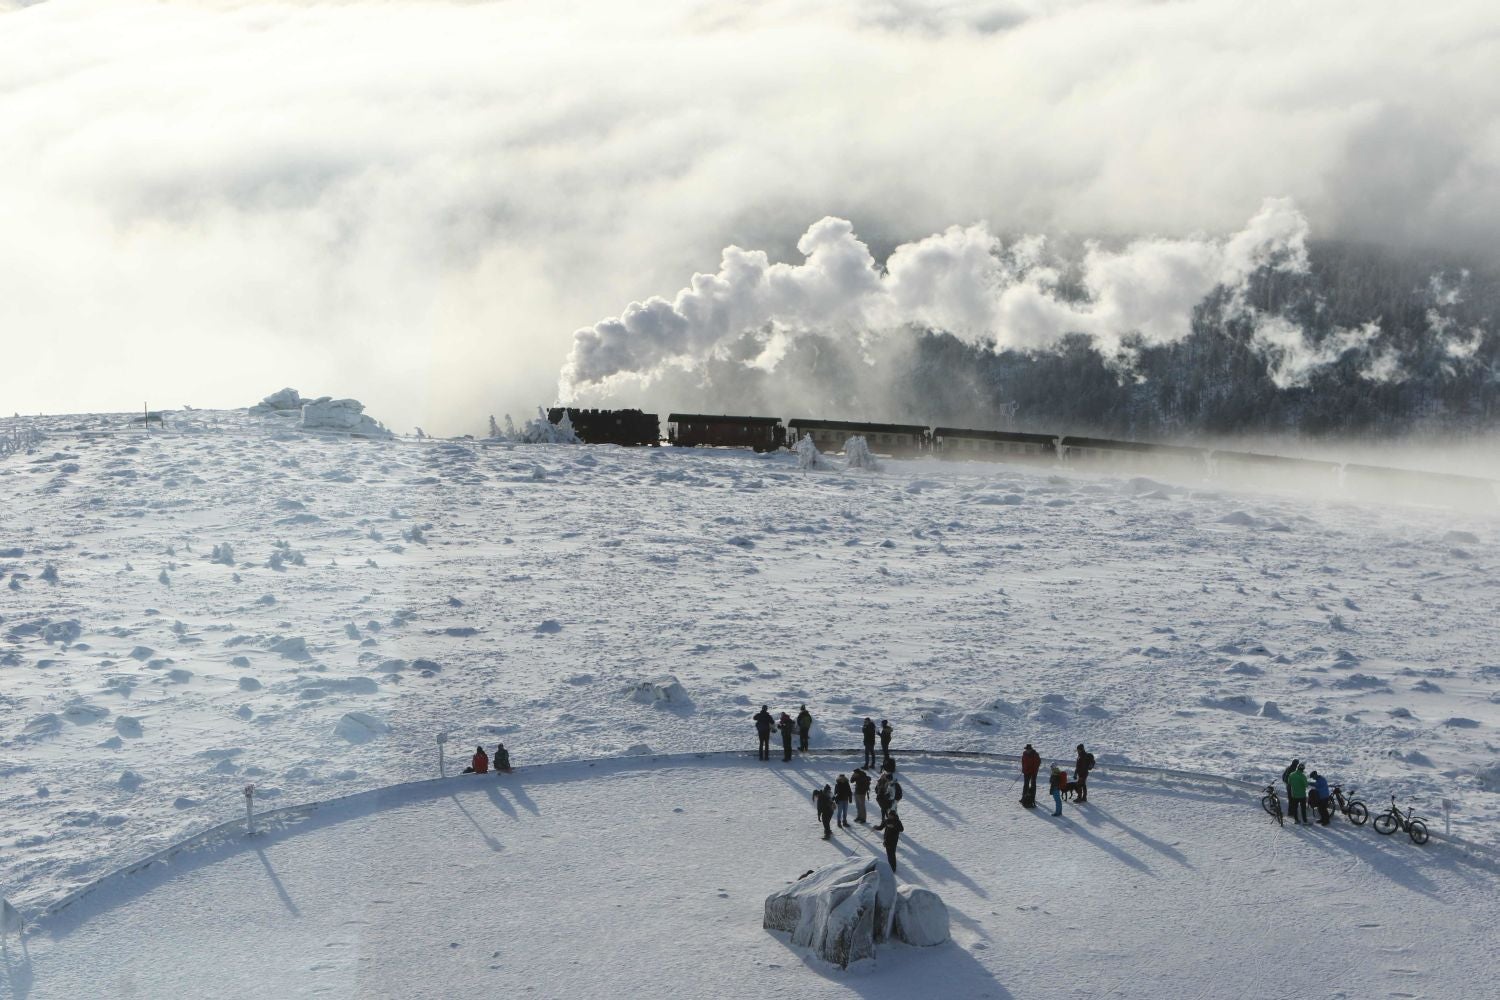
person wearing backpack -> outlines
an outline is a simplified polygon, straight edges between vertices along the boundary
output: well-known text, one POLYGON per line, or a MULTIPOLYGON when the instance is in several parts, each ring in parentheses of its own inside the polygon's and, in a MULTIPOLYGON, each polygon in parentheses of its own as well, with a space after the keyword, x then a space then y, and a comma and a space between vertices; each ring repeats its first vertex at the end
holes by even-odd
POLYGON ((1049 791, 1053 798, 1055 805, 1053 816, 1062 816, 1062 800, 1061 796, 1063 787, 1066 782, 1065 775, 1058 766, 1052 765, 1050 773, 1049 791))
POLYGON ((810 730, 813 722, 813 718, 804 704, 800 706, 800 710, 796 720, 800 739, 799 751, 806 752, 809 748, 809 740, 810 730))
POLYGON ((1087 789, 1086 784, 1087 776, 1095 765, 1094 755, 1086 750, 1084 744, 1080 743, 1077 747, 1077 757, 1075 763, 1074 781, 1075 801, 1080 804, 1086 802, 1087 789))
POLYGON ((894 875, 897 869, 896 852, 901 833, 904 831, 904 827, 894 806, 889 812, 884 822, 883 841, 889 864, 894 875))
POLYGON ((876 767, 875 746, 877 731, 875 724, 870 717, 866 717, 863 722, 862 731, 865 758, 861 767, 876 767))
POLYGON ((852 774, 852 782, 857 812, 855 821, 862 824, 867 823, 866 802, 871 785, 871 780, 869 774, 861 768, 856 768, 852 774))
POLYGON ((818 818, 824 827, 823 839, 830 839, 832 835, 830 825, 834 812, 834 803, 832 789, 826 784, 820 789, 815 789, 812 796, 818 818))
POLYGON ((1036 804, 1036 783, 1041 761, 1040 754, 1027 742, 1021 756, 1021 770, 1023 777, 1023 789, 1020 804, 1027 808, 1034 808, 1036 804))
POLYGON ((1303 765, 1299 763, 1289 774, 1287 783, 1289 795, 1289 813, 1295 824, 1309 824, 1307 804, 1308 778, 1303 769, 1303 765))
POLYGON ((834 788, 834 796, 836 807, 836 815, 838 826, 843 829, 849 827, 848 816, 848 807, 854 795, 848 778, 841 773, 837 778, 834 788))

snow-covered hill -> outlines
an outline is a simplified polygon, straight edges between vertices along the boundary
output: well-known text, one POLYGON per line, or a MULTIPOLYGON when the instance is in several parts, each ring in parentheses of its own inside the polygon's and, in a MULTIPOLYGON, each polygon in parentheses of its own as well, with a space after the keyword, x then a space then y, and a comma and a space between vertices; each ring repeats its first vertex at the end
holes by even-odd
POLYGON ((745 754, 726 759, 635 759, 523 769, 512 775, 455 777, 336 804, 265 835, 231 838, 111 882, 35 928, 26 957, 10 952, 11 993, 39 1000, 85 996, 214 997, 764 997, 979 998, 1329 996, 1483 996, 1493 973, 1493 928, 1500 915, 1496 873, 1437 843, 1423 849, 1336 821, 1328 828, 1279 828, 1242 790, 1099 771, 1087 806, 1066 805, 1062 818, 1018 807, 1012 765, 906 758, 901 764, 905 834, 898 852, 898 878, 939 892, 948 907, 953 941, 930 949, 891 944, 842 973, 761 928, 764 897, 814 867, 857 854, 881 854, 880 835, 858 824, 822 842, 808 792, 854 765, 858 755, 815 754, 786 765, 745 754))
POLYGON ((433 774, 438 730, 452 730, 449 752, 502 737, 521 764, 649 747, 658 751, 746 746, 755 709, 811 707, 819 740, 849 744, 864 715, 893 720, 897 745, 1016 751, 1025 740, 1058 755, 1085 740, 1104 763, 1136 761, 1268 780, 1296 755, 1379 803, 1389 791, 1415 803, 1440 828, 1446 799, 1456 834, 1500 843, 1499 539, 1495 520, 1445 511, 1301 500, 1048 469, 924 460, 887 462, 882 470, 799 470, 789 454, 307 437, 235 411, 170 414, 167 433, 115 432, 129 418, 52 418, 41 450, 0 460, 0 894, 33 908, 91 877, 239 812, 242 786, 253 780, 270 806, 433 774), (666 672, 679 678, 687 700, 653 704, 633 697, 638 682, 666 672))

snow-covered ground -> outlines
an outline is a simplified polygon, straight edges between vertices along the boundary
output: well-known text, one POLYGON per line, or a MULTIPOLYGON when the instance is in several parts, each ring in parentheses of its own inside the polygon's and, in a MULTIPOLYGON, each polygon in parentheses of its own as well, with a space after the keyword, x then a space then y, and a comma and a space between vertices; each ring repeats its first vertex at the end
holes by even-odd
POLYGON ((129 418, 47 418, 44 448, 0 460, 0 894, 31 911, 84 881, 239 812, 243 785, 255 781, 267 806, 325 797, 434 773, 436 731, 451 729, 450 756, 503 738, 520 765, 647 746, 657 751, 747 746, 755 709, 812 708, 818 743, 850 744, 864 715, 891 718, 899 746, 1017 751, 1026 740, 1060 756, 1085 740, 1104 764, 1136 761, 1269 781, 1295 755, 1378 803, 1394 791, 1441 829, 1447 799, 1455 834, 1500 844, 1500 588, 1500 536, 1493 516, 1244 493, 1047 468, 920 460, 884 462, 881 470, 799 469, 792 454, 308 437, 235 411, 168 414, 169 433, 85 433, 129 418), (638 682, 666 672, 680 679, 686 701, 650 704, 632 697, 638 682))
POLYGON ((952 942, 928 949, 891 944, 844 973, 805 956, 760 926, 765 897, 809 869, 854 854, 881 853, 879 834, 860 826, 822 842, 808 793, 857 760, 827 753, 787 763, 728 759, 623 760, 523 769, 510 776, 458 776, 339 805, 265 835, 233 838, 114 881, 37 927, 23 954, 13 943, 7 956, 11 994, 39 1000, 88 996, 197 997, 760 997, 979 998, 1327 996, 1483 997, 1494 974, 1494 927, 1500 915, 1497 875, 1445 847, 1420 848, 1336 821, 1330 828, 1280 828, 1243 792, 1177 781, 1159 783, 1101 769, 1086 807, 1065 806, 1064 817, 1020 809, 1012 766, 918 759, 902 762, 904 837, 898 853, 898 878, 939 892, 949 909, 952 942))

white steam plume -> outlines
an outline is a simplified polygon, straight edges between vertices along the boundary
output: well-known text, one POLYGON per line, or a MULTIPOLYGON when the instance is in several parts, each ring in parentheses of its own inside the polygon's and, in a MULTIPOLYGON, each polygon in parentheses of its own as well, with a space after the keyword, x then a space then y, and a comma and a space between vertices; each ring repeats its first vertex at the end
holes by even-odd
MULTIPOLYGON (((620 375, 651 376, 727 349, 747 331, 767 331, 762 364, 773 365, 780 344, 801 332, 840 333, 861 337, 910 325, 947 331, 967 341, 1023 350, 1047 350, 1072 333, 1087 335, 1105 356, 1119 356, 1132 335, 1148 346, 1175 343, 1190 334, 1194 309, 1215 291, 1227 291, 1233 309, 1248 312, 1242 301, 1251 276, 1269 267, 1299 273, 1307 271, 1307 221, 1288 199, 1268 199, 1243 229, 1226 239, 1139 239, 1117 250, 1091 243, 1071 275, 1047 258, 1042 238, 1026 237, 1007 246, 983 224, 959 227, 896 248, 882 269, 847 220, 828 217, 811 226, 797 244, 803 264, 771 263, 764 252, 727 247, 716 274, 698 274, 670 300, 659 297, 632 303, 619 315, 578 331, 560 383, 564 395, 620 375)), ((1284 357, 1288 372, 1304 373, 1322 357, 1290 323, 1267 326, 1260 340, 1284 357)))

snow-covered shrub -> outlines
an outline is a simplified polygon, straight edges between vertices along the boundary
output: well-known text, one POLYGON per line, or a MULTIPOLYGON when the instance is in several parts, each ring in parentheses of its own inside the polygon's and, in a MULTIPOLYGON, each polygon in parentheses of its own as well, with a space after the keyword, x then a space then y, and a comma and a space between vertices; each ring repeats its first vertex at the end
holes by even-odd
POLYGON ((877 471, 880 466, 874 455, 870 450, 866 439, 862 436, 854 436, 845 441, 844 450, 847 468, 861 468, 877 471))
POLYGON ((507 436, 512 442, 530 444, 582 444, 572 425, 569 415, 565 411, 560 421, 555 425, 549 420, 544 409, 538 406, 537 417, 526 422, 519 431, 516 430, 509 415, 506 416, 507 436))
POLYGON ((825 464, 821 454, 810 436, 804 436, 797 441, 795 448, 798 458, 799 468, 805 469, 818 468, 825 464))

